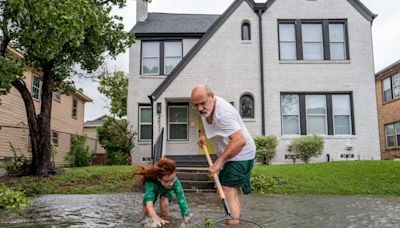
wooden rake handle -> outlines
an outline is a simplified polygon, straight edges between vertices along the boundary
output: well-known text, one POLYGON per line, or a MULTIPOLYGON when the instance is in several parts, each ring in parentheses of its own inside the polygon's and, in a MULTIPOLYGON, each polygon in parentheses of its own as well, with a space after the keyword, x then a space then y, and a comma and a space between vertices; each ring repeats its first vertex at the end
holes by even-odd
MULTIPOLYGON (((225 210, 226 213, 229 217, 231 214, 230 209, 224 193, 217 173, 213 175, 213 178, 216 184, 217 190, 219 194, 225 210)), ((213 165, 213 162, 206 146, 207 145, 203 145, 202 147, 205 153, 208 163, 210 167, 213 165)))

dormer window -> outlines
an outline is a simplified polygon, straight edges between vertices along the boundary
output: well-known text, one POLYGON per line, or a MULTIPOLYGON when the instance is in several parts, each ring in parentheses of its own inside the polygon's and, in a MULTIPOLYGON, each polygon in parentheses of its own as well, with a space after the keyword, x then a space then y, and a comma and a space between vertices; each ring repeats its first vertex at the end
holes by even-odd
POLYGON ((149 76, 166 75, 170 74, 175 67, 180 61, 182 58, 182 40, 177 40, 179 41, 173 40, 175 41, 142 41, 141 60, 142 58, 141 67, 141 75, 145 76, 149 76))
POLYGON ((241 30, 242 40, 251 40, 250 31, 250 23, 248 22, 243 22, 242 25, 241 30))

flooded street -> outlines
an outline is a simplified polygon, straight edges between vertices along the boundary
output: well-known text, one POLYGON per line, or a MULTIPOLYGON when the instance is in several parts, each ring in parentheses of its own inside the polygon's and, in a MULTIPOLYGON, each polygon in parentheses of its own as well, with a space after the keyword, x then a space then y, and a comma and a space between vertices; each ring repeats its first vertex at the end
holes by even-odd
MULTIPOLYGON (((267 196, 251 195, 240 197, 242 206, 242 218, 256 222, 266 227, 400 227, 400 197, 326 196, 287 196, 277 195, 267 196)), ((141 207, 142 193, 130 193, 126 194, 92 195, 49 195, 32 198, 34 205, 24 209, 19 212, 7 211, 0 212, 0 227, 141 227, 149 225, 147 220, 141 213, 141 207)), ((215 221, 224 216, 223 209, 217 194, 192 193, 187 195, 190 209, 193 214, 192 224, 185 227, 204 227, 204 219, 209 218, 215 221)), ((179 227, 181 217, 177 203, 173 201, 171 209, 171 224, 166 227, 179 227)), ((252 225, 244 224, 239 227, 255 227, 252 225)), ((216 227, 225 227, 222 223, 216 227)))

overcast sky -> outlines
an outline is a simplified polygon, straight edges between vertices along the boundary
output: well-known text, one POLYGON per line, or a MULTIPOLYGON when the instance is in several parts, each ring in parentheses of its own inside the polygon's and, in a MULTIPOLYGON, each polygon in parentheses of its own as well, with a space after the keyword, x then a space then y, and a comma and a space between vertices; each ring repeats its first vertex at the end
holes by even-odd
MULTIPOLYGON (((373 40, 375 63, 375 71, 377 72, 387 66, 400 59, 400 0, 360 0, 374 13, 379 15, 373 22, 373 40)), ((153 0, 149 5, 149 12, 186 13, 222 14, 227 7, 234 1, 232 0, 153 0)), ((78 81, 77 86, 84 89, 84 93, 95 101, 86 104, 85 113, 85 120, 91 120, 109 112, 105 107, 107 103, 106 98, 100 94, 97 89, 98 83, 82 79, 78 81)), ((114 10, 113 13, 123 17, 126 31, 129 31, 136 23, 136 0, 128 0, 127 6, 121 10, 121 9, 114 10)), ((115 60, 111 60, 107 61, 107 66, 110 71, 121 70, 128 73, 129 65, 129 55, 126 53, 121 55, 115 60)), ((257 0, 255 2, 266 2, 257 0)))

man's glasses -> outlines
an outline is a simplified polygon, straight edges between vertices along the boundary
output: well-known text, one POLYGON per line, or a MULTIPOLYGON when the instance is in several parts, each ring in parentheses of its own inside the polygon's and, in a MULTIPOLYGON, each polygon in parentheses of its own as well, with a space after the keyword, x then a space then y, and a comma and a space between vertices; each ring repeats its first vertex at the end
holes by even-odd
POLYGON ((206 99, 201 102, 196 104, 192 104, 192 108, 194 109, 198 109, 199 105, 200 106, 204 107, 207 103, 209 98, 209 95, 206 99))

